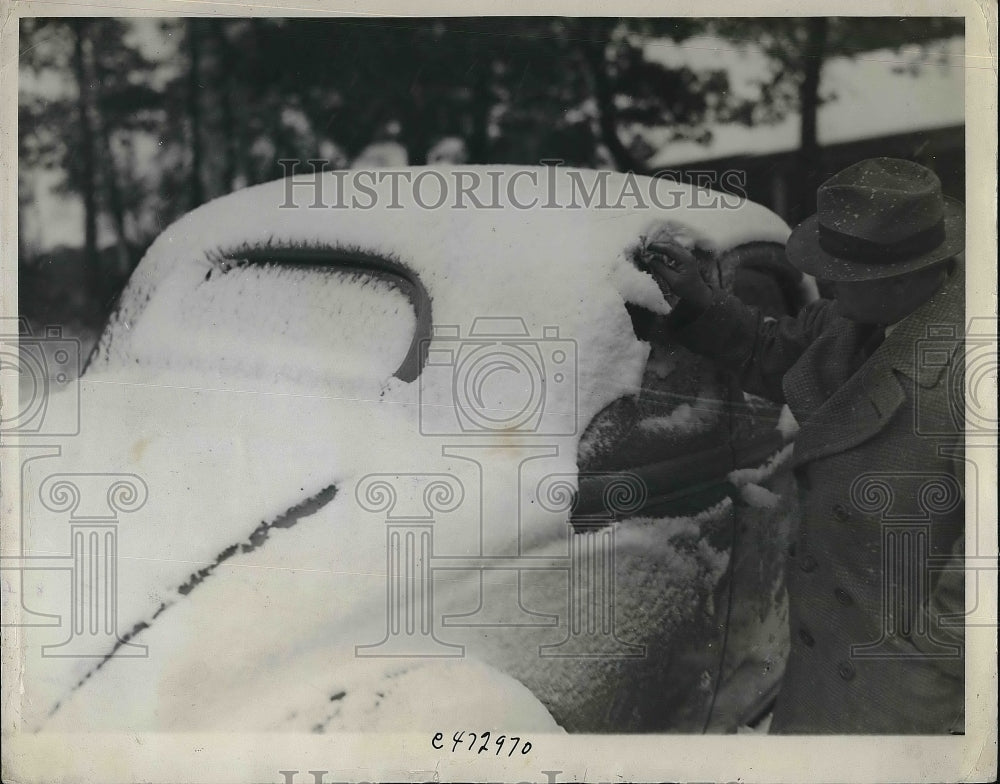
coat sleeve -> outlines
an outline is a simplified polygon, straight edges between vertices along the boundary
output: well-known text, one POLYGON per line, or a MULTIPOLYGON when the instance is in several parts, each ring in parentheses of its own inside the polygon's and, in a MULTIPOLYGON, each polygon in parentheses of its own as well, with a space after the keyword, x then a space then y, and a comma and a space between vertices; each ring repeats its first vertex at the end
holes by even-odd
POLYGON ((915 646, 921 649, 927 647, 929 653, 936 653, 939 644, 955 645, 957 652, 953 657, 947 657, 935 662, 942 669, 957 677, 961 677, 964 667, 964 625, 966 620, 965 601, 965 535, 956 538, 946 563, 940 569, 940 575, 925 607, 920 610, 924 615, 923 628, 927 630, 927 637, 916 635, 913 639, 915 646), (938 645, 929 646, 925 644, 931 640, 938 645))
POLYGON ((819 300, 804 307, 796 317, 788 316, 777 319, 765 319, 760 311, 723 292, 716 292, 711 304, 699 313, 682 300, 667 319, 666 326, 671 336, 692 351, 710 357, 725 369, 735 374, 744 390, 780 403, 785 402, 781 380, 806 349, 819 335, 832 315, 832 300, 819 300))
MULTIPOLYGON (((940 560, 946 561, 931 572, 933 588, 926 606, 920 609, 924 616, 922 625, 927 635, 915 635, 912 639, 916 646, 928 653, 937 653, 941 643, 953 646, 960 652, 954 656, 934 659, 934 664, 958 680, 964 675, 965 624, 966 620, 965 587, 966 568, 965 555, 965 483, 966 467, 963 444, 955 443, 939 447, 940 453, 946 458, 949 473, 955 478, 959 494, 956 507, 951 514, 957 533, 949 552, 939 554, 940 560)), ((964 378, 965 371, 960 352, 952 377, 964 378)))

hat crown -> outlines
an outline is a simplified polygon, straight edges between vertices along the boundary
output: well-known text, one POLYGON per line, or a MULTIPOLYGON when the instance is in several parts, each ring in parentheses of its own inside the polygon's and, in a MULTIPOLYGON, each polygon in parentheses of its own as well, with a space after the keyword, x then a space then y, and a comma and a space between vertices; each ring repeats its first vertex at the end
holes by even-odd
POLYGON ((940 180, 933 171, 910 161, 888 158, 877 158, 862 161, 836 174, 821 185, 817 192, 817 216, 820 225, 826 229, 864 240, 882 243, 901 242, 942 222, 945 210, 940 180))

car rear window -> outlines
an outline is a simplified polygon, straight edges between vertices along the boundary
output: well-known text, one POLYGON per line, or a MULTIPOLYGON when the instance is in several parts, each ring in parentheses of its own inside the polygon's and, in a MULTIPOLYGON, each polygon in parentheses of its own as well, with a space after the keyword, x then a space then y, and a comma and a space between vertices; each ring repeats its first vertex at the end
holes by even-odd
POLYGON ((269 379, 306 383, 345 379, 386 380, 407 366, 416 336, 419 300, 412 280, 367 257, 259 250, 222 256, 173 272, 159 283, 134 324, 116 326, 127 331, 128 355, 136 364, 193 371, 225 381, 259 382, 269 379))

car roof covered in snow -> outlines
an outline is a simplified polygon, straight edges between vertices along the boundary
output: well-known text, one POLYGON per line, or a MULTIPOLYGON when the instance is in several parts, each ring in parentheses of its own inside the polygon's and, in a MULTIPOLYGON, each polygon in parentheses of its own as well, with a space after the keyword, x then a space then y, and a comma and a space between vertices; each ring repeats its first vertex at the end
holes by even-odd
POLYGON ((525 306, 525 298, 540 297, 545 311, 559 319, 560 307, 553 294, 561 291, 570 304, 595 295, 594 279, 612 278, 624 298, 662 311, 663 299, 651 278, 623 263, 628 252, 650 228, 666 221, 680 225, 720 251, 750 241, 785 242, 789 227, 773 212, 734 193, 719 192, 668 179, 564 167, 458 166, 335 171, 300 175, 241 190, 203 205, 175 222, 159 236, 131 277, 117 310, 92 359, 92 366, 128 363, 136 335, 130 332, 166 281, 179 275, 200 281, 213 266, 249 252, 308 248, 380 258, 418 278, 434 303, 435 323, 453 323, 469 314, 510 313, 510 305, 525 306))

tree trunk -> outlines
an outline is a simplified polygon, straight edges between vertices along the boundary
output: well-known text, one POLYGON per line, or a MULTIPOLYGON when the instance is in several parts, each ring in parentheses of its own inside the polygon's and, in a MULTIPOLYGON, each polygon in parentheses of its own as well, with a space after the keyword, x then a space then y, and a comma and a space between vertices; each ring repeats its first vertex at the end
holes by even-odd
POLYGON ((819 90, 822 68, 826 55, 828 32, 828 19, 824 17, 811 17, 806 21, 807 35, 802 66, 802 78, 799 85, 799 102, 801 122, 798 158, 798 190, 793 200, 791 211, 796 220, 800 220, 815 212, 815 193, 821 169, 820 151, 817 134, 817 123, 819 103, 819 90))
POLYGON ((108 198, 107 202, 115 231, 118 262, 118 273, 123 277, 131 272, 133 266, 126 226, 126 210, 118 177, 118 169, 110 140, 110 131, 106 123, 101 121, 99 125, 101 148, 102 154, 106 161, 103 176, 104 183, 108 198))
POLYGON ((200 104, 200 71, 201 49, 199 20, 190 17, 187 21, 188 48, 189 60, 187 103, 188 118, 190 123, 191 143, 190 195, 191 207, 196 207, 204 202, 204 189, 202 181, 202 126, 200 104))
POLYGON ((17 215, 17 260, 18 266, 22 268, 30 266, 32 259, 29 258, 24 228, 24 217, 25 209, 35 200, 22 197, 19 191, 17 215))
POLYGON ((94 129, 99 147, 100 154, 104 162, 101 177, 107 199, 106 204, 109 210, 116 238, 118 275, 123 279, 131 272, 133 264, 126 226, 126 215, 127 211, 119 179, 118 167, 111 141, 112 130, 102 109, 101 85, 105 84, 107 74, 99 55, 93 55, 93 61, 88 72, 94 75, 93 81, 97 86, 96 104, 98 109, 95 115, 94 129))
POLYGON ((629 151, 618 136, 618 122, 613 90, 606 59, 606 49, 608 41, 606 33, 593 26, 584 28, 580 43, 581 52, 589 74, 594 98, 596 105, 600 139, 608 150, 618 169, 643 174, 647 173, 645 168, 629 151))
POLYGON ((492 84, 492 70, 493 64, 491 59, 487 58, 476 64, 471 104, 472 126, 469 143, 469 159, 472 164, 482 164, 489 163, 489 120, 493 105, 492 84))
POLYGON ((236 124, 232 93, 234 86, 233 52, 225 33, 223 20, 213 20, 211 28, 216 47, 220 71, 220 77, 217 94, 220 102, 220 120, 223 139, 223 188, 226 193, 231 192, 235 187, 239 164, 240 136, 242 132, 236 124))
POLYGON ((403 137, 402 141, 407 151, 407 162, 409 166, 423 165, 427 164, 427 155, 430 144, 427 131, 427 120, 425 116, 424 96, 419 74, 416 74, 406 97, 406 106, 404 112, 402 133, 403 137))
POLYGON ((94 135, 90 105, 90 83, 86 61, 86 52, 88 20, 76 18, 69 22, 74 34, 73 69, 78 91, 78 121, 80 125, 80 148, 78 152, 80 159, 81 181, 80 185, 84 211, 84 262, 95 295, 100 297, 103 286, 97 244, 97 227, 98 213, 95 165, 94 135))

